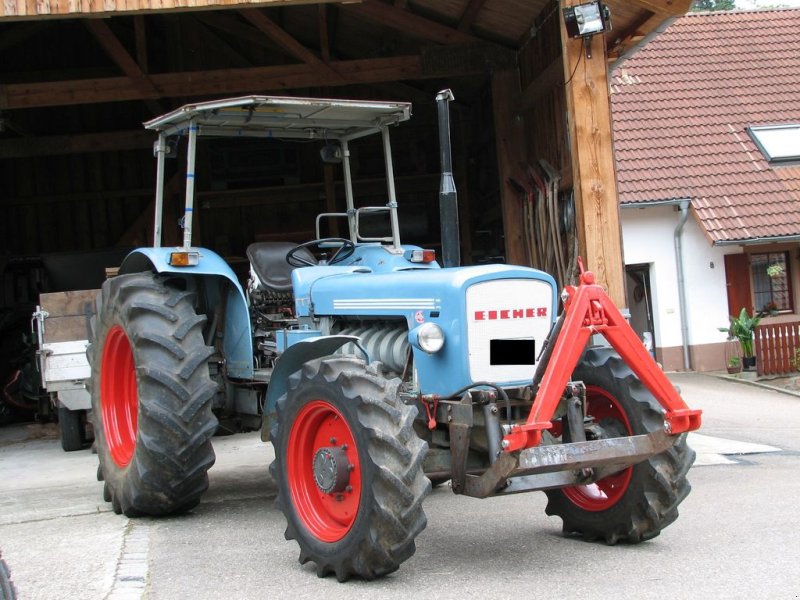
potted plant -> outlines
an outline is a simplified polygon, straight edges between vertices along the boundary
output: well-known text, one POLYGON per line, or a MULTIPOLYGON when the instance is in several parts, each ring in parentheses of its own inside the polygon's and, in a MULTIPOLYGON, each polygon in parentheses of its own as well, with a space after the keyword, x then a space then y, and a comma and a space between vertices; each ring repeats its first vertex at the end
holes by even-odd
POLYGON ((775 301, 771 301, 764 305, 763 312, 767 313, 771 316, 777 316, 779 312, 779 308, 775 301))
POLYGON ((755 327, 759 324, 761 317, 756 315, 750 316, 744 306, 740 312, 738 317, 730 316, 730 324, 728 328, 719 328, 720 331, 728 333, 729 337, 738 339, 742 349, 743 358, 742 362, 745 369, 751 369, 755 367, 755 357, 753 349, 753 336, 755 327))
POLYGON ((729 374, 733 374, 741 372, 742 368, 742 363, 740 357, 736 356, 733 356, 729 358, 727 366, 727 371, 729 374))
POLYGON ((785 270, 783 265, 779 263, 774 263, 766 267, 767 275, 771 278, 776 278, 780 277, 784 274, 785 270))

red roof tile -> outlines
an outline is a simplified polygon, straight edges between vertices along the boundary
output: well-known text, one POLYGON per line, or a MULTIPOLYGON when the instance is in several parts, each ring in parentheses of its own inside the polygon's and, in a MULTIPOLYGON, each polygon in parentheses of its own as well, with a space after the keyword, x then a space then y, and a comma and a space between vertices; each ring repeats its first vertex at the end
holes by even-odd
POLYGON ((800 123, 800 9, 739 12, 692 13, 677 19, 667 29, 614 69, 610 78, 620 202, 630 204, 688 198, 713 242, 800 235, 800 167, 771 167, 745 130, 750 125, 800 123))

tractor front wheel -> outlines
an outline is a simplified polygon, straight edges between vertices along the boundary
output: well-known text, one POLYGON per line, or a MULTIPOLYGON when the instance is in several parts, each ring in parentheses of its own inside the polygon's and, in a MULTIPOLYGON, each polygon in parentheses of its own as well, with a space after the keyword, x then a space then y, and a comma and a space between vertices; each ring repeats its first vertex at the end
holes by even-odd
MULTIPOLYGON (((547 491, 548 501, 545 513, 562 517, 564 534, 579 535, 589 541, 601 539, 610 545, 619 542, 637 543, 655 537, 679 516, 677 508, 691 489, 686 477, 696 454, 688 447, 684 433, 669 450, 591 484, 547 491)), ((587 413, 601 429, 605 438, 647 434, 663 427, 663 411, 657 401, 616 353, 607 348, 591 348, 586 351, 573 376, 573 380, 585 382, 587 392, 587 413)))
POLYGON ((208 484, 207 471, 216 459, 210 441, 218 425, 210 407, 217 388, 210 378, 207 361, 214 349, 205 345, 202 333, 205 317, 196 313, 194 307, 195 293, 171 285, 160 276, 148 273, 117 276, 104 282, 93 322, 94 338, 88 353, 92 371, 91 385, 92 415, 100 467, 97 478, 104 480, 104 498, 112 503, 115 512, 129 516, 172 514, 188 510, 197 505, 208 484))
POLYGON ((427 525, 421 502, 431 490, 421 466, 428 446, 414 432, 415 407, 405 405, 397 396, 398 379, 387 381, 373 368, 354 358, 329 357, 308 362, 290 378, 287 393, 277 400, 278 419, 271 433, 276 458, 269 469, 279 488, 277 503, 287 519, 286 539, 294 539, 300 544, 300 564, 313 560, 319 577, 332 573, 342 582, 356 575, 370 580, 392 572, 415 552, 415 538, 427 525))

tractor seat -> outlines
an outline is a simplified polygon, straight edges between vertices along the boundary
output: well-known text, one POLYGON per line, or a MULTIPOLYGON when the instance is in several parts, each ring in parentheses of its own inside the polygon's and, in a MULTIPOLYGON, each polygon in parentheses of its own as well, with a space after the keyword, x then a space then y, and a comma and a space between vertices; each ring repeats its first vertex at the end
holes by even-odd
MULTIPOLYGON (((258 279, 257 290, 278 296, 291 295, 292 289, 291 273, 296 267, 289 265, 286 260, 286 254, 297 246, 290 242, 257 242, 248 246, 246 253, 252 268, 258 279)), ((297 255, 315 263, 318 261, 307 249, 300 249, 297 255)))

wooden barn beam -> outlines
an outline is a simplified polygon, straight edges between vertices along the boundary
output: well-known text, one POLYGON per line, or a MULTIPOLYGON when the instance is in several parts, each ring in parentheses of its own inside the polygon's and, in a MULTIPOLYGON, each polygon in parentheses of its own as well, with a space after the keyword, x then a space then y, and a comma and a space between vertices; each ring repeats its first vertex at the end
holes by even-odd
POLYGON ((318 26, 321 56, 322 60, 327 63, 331 61, 331 47, 330 36, 329 13, 328 8, 326 4, 318 4, 318 26))
POLYGON ((289 54, 309 65, 325 76, 344 81, 343 77, 327 63, 323 61, 289 34, 276 23, 257 9, 248 9, 239 11, 247 20, 289 54))
POLYGON ((136 61, 143 73, 147 74, 149 71, 149 66, 147 46, 147 35, 145 17, 144 15, 135 15, 133 18, 135 43, 136 61))
POLYGON ((458 31, 466 32, 470 30, 486 0, 469 0, 468 4, 462 13, 458 26, 458 31))
POLYGON ((184 19, 183 25, 196 32, 197 38, 201 39, 203 44, 207 44, 209 48, 214 54, 227 57, 228 65, 238 67, 251 67, 253 63, 216 34, 216 31, 212 31, 208 24, 190 15, 184 19))
POLYGON ((407 10, 375 0, 363 0, 363 3, 347 4, 342 4, 340 9, 370 21, 399 31, 409 35, 442 44, 467 44, 482 41, 467 33, 415 14, 407 10))
POLYGON ((277 45, 257 30, 250 26, 244 23, 239 19, 231 14, 221 11, 219 12, 198 12, 194 14, 195 18, 209 27, 232 35, 251 44, 274 51, 280 49, 277 45))
POLYGON ((144 71, 128 52, 119 40, 104 21, 95 19, 90 19, 83 22, 103 48, 106 53, 145 95, 144 100, 147 107, 155 115, 165 112, 162 106, 152 98, 157 97, 158 91, 144 71), (155 96, 151 92, 156 92, 155 96))
POLYGON ((339 2, 343 0, 105 0, 101 1, 91 0, 4 0, 0 5, 0 21, 38 19, 52 17, 61 20, 75 18, 100 18, 124 16, 139 14, 156 14, 190 12, 202 10, 225 10, 237 8, 248 8, 253 6, 282 8, 297 5, 339 2))
MULTIPOLYGON (((13 109, 112 102, 164 97, 198 96, 242 92, 254 92, 320 86, 333 86, 397 81, 440 77, 444 74, 437 70, 424 70, 420 55, 340 61, 330 63, 338 75, 321 73, 308 64, 297 64, 246 68, 159 74, 150 75, 151 87, 144 88, 135 78, 119 77, 36 83, 0 84, 0 109, 13 109)), ((486 66, 466 65, 459 73, 451 72, 453 76, 483 73, 486 66)))
MULTIPOLYGON (((580 251, 587 269, 594 271, 598 282, 606 288, 610 297, 619 308, 626 305, 620 219, 612 136, 612 128, 605 43, 604 36, 598 35, 589 38, 590 59, 583 39, 568 38, 563 21, 563 14, 560 10, 563 65, 569 120, 567 127, 571 144, 571 159, 580 251)), ((566 4, 572 4, 575 0, 566 0, 566 4)))
POLYGON ((153 133, 143 130, 71 135, 44 136, 0 141, 0 159, 19 158, 116 151, 147 148, 152 146, 154 139, 153 133))
POLYGON ((515 110, 520 94, 519 72, 516 68, 493 72, 491 84, 499 181, 499 187, 505 244, 505 259, 508 264, 525 265, 527 261, 524 243, 522 214, 518 196, 506 182, 517 170, 516 165, 527 158, 522 120, 517 119, 515 110))
POLYGON ((659 13, 644 11, 642 15, 639 19, 634 20, 629 27, 619 33, 615 36, 610 36, 607 42, 607 47, 608 59, 612 61, 619 57, 620 55, 664 23, 667 19, 671 18, 659 13))

